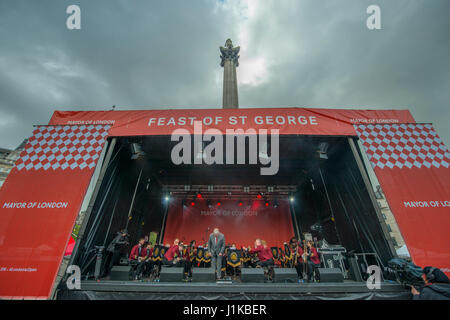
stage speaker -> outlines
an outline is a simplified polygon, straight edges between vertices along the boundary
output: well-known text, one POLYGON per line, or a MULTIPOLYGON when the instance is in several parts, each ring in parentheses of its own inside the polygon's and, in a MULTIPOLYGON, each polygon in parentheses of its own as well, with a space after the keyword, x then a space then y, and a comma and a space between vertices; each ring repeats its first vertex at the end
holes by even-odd
POLYGON ((116 265, 118 266, 113 266, 110 273, 110 280, 127 281, 131 280, 130 279, 129 277, 131 266, 124 266, 116 265))
POLYGON ((160 277, 160 282, 181 282, 183 279, 183 275, 184 269, 181 267, 166 267, 162 266, 161 268, 160 277))
POLYGON ((285 283, 292 282, 296 283, 298 279, 298 276, 295 268, 274 268, 275 278, 274 277, 274 282, 279 283, 285 283))
POLYGON ((241 271, 241 281, 247 283, 264 283, 264 272, 263 268, 242 268, 241 271))
POLYGON ((215 272, 214 268, 193 268, 192 273, 192 281, 195 282, 215 282, 215 272))
POLYGON ((342 272, 339 268, 318 268, 316 272, 318 272, 318 275, 321 283, 326 282, 343 282, 344 278, 342 272))

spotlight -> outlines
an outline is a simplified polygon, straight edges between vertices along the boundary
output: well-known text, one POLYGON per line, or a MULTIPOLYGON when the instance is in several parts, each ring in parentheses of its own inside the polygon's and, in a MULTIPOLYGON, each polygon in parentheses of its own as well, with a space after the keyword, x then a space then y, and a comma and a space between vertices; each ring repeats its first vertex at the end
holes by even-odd
POLYGON ((267 201, 265 201, 265 206, 268 207, 269 206, 269 202, 267 201))
POLYGON ((278 204, 277 198, 276 200, 275 198, 273 205, 274 208, 278 208, 279 205, 278 204))
POLYGON ((221 202, 219 200, 217 203, 217 206, 221 206, 221 202))
POLYGON ((262 194, 260 193, 257 194, 257 199, 262 199, 262 194))
POLYGON ((321 142, 318 147, 317 153, 318 152, 320 158, 324 159, 328 159, 327 152, 329 144, 325 142, 321 142))
POLYGON ((290 196, 289 200, 290 202, 294 202, 294 197, 292 196, 290 196))
POLYGON ((202 197, 201 193, 198 192, 196 195, 197 199, 201 199, 202 197))
POLYGON ((239 201, 238 204, 239 206, 243 206, 243 202, 241 201, 239 201))
POLYGON ((195 200, 191 201, 190 205, 191 203, 191 206, 195 206, 195 201, 193 201, 195 200))
POLYGON ((143 158, 141 157, 145 156, 145 152, 142 150, 142 146, 138 143, 131 143, 130 148, 131 148, 131 152, 132 154, 131 159, 134 159, 132 160, 143 158))
POLYGON ((170 198, 167 194, 164 198, 164 199, 167 203, 170 199, 170 198))

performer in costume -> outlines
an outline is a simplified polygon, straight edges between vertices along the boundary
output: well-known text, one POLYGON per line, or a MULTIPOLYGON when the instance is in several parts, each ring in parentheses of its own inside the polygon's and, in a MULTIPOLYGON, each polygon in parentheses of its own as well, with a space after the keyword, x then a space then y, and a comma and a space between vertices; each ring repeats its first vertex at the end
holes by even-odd
POLYGON ((168 249, 163 258, 162 263, 165 266, 171 267, 175 266, 177 267, 181 266, 181 259, 183 248, 183 247, 180 243, 179 239, 175 239, 173 245, 168 249))
POLYGON ((144 247, 145 239, 141 238, 138 243, 134 246, 133 247, 130 253, 129 257, 130 263, 136 268, 132 268, 131 271, 136 270, 134 277, 134 280, 140 280, 141 278, 143 269, 145 265, 145 261, 143 259, 144 247))
POLYGON ((307 269, 308 281, 311 281, 313 276, 314 271, 316 271, 316 279, 317 281, 318 274, 317 269, 320 268, 320 261, 317 250, 314 245, 313 241, 309 240, 308 242, 307 240, 307 251, 308 252, 304 253, 307 258, 307 269))
POLYGON ((184 269, 184 280, 187 281, 192 281, 192 271, 194 263, 195 241, 196 240, 192 240, 189 245, 185 247, 183 255, 184 269))
POLYGON ((270 248, 269 248, 264 240, 256 239, 254 248, 250 250, 250 254, 258 254, 258 260, 257 264, 261 267, 264 268, 265 282, 273 281, 274 277, 274 270, 273 268, 274 264, 272 252, 270 248))

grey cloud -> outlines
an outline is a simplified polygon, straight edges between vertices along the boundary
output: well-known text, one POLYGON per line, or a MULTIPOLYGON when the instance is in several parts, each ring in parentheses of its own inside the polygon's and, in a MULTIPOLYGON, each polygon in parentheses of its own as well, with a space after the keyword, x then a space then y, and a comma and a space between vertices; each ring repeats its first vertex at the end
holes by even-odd
POLYGON ((450 2, 446 0, 424 1, 415 0, 401 1, 312 1, 216 1, 198 0, 186 1, 42 1, 0 1, 0 118, 0 146, 13 148, 31 133, 33 124, 47 123, 54 110, 88 109, 105 110, 114 104, 121 108, 143 109, 177 107, 220 107, 222 71, 219 66, 219 47, 229 37, 242 48, 241 65, 238 69, 238 78, 256 72, 250 68, 250 63, 260 58, 265 62, 259 81, 239 84, 240 107, 270 107, 303 106, 347 108, 409 108, 417 121, 434 123, 443 140, 450 143, 449 111, 450 85, 450 23, 448 17, 450 2), (82 11, 82 30, 70 31, 65 28, 66 6, 79 3, 82 11), (382 30, 370 31, 365 27, 367 5, 378 3, 382 10, 382 30))

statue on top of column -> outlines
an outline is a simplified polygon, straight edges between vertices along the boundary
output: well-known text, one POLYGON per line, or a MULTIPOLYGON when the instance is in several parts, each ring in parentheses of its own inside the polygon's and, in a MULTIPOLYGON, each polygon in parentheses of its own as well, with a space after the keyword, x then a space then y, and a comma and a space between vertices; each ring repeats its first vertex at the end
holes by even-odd
POLYGON ((219 64, 223 67, 226 60, 229 60, 233 62, 236 67, 240 65, 238 60, 240 56, 238 54, 240 50, 240 46, 232 48, 234 47, 233 46, 231 39, 227 39, 225 45, 225 47, 220 46, 221 57, 220 55, 221 60, 221 64, 219 64))

